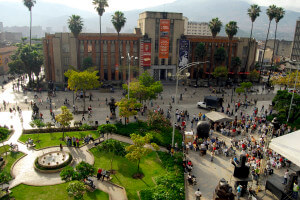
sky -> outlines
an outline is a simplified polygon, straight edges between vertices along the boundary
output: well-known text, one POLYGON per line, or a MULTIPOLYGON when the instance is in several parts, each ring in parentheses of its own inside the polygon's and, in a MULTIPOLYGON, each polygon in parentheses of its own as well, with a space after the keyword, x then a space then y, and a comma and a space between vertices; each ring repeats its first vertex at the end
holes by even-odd
MULTIPOLYGON (((174 2, 175 0, 120 0, 108 0, 109 7, 105 10, 108 12, 117 10, 128 11, 126 10, 141 9, 174 2)), ((268 6, 272 4, 283 7, 283 8, 291 10, 300 12, 300 0, 235 0, 238 1, 246 1, 250 3, 255 3, 261 6, 268 6)), ((37 2, 39 1, 48 2, 67 5, 68 6, 80 9, 94 12, 94 8, 92 4, 92 0, 36 0, 37 2)), ((24 0, 0 0, 0 2, 21 2, 24 0)))

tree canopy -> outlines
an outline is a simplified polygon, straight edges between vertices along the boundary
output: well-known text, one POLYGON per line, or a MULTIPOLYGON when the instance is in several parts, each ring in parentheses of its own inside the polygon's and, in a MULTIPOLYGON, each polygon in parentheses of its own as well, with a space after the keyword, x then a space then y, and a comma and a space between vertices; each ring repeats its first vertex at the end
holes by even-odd
POLYGON ((217 34, 221 31, 222 26, 222 22, 218 19, 220 18, 213 18, 209 23, 209 27, 211 31, 213 37, 215 38, 217 34))
POLYGON ((82 18, 78 15, 71 15, 68 20, 68 26, 70 30, 73 34, 76 39, 81 32, 83 28, 83 22, 82 18))
POLYGON ((214 77, 219 78, 224 77, 222 78, 226 77, 225 78, 228 76, 228 72, 227 67, 223 66, 218 66, 220 67, 216 67, 213 73, 212 73, 214 77))
MULTIPOLYGON (((61 113, 55 116, 55 120, 64 128, 70 125, 71 121, 72 119, 73 121, 73 116, 69 109, 65 106, 61 106, 61 113)), ((63 136, 62 136, 64 140, 64 130, 63 132, 63 136)))
POLYGON ((214 58, 217 63, 220 64, 226 60, 227 56, 226 50, 222 47, 218 48, 214 54, 214 58))
POLYGON ((118 102, 116 103, 119 108, 119 116, 121 117, 125 117, 126 120, 127 118, 129 122, 129 116, 133 116, 137 114, 137 109, 139 109, 142 105, 140 102, 139 104, 135 98, 131 98, 128 100, 127 98, 123 98, 118 102))
MULTIPOLYGON (((288 74, 285 76, 273 76, 271 79, 271 83, 275 85, 283 85, 289 87, 294 87, 295 82, 296 78, 297 72, 293 72, 289 74, 288 74)), ((296 83, 296 87, 299 88, 300 86, 300 81, 297 81, 296 83)), ((300 74, 298 74, 298 79, 300 75, 300 74)))
POLYGON ((118 34, 119 34, 122 28, 122 26, 123 28, 126 22, 126 17, 125 17, 123 12, 119 11, 116 11, 112 17, 111 21, 114 27, 118 34))

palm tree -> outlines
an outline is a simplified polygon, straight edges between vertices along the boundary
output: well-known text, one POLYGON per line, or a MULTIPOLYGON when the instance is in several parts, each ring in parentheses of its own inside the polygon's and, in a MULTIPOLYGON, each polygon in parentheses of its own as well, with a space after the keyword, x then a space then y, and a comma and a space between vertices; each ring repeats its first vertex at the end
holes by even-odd
MULTIPOLYGON (((198 61, 203 61, 204 59, 205 54, 206 56, 206 51, 205 44, 203 43, 198 43, 195 50, 195 53, 198 61)), ((200 73, 200 68, 198 65, 197 70, 197 75, 196 82, 196 86, 198 86, 198 81, 200 73)))
POLYGON ((32 8, 36 2, 35 0, 23 0, 24 5, 29 9, 30 15, 30 48, 31 46, 31 38, 32 24, 32 8))
POLYGON ((245 72, 246 70, 246 69, 248 65, 249 54, 250 54, 251 41, 253 29, 253 25, 257 17, 259 17, 261 11, 260 7, 256 4, 253 4, 247 11, 249 16, 251 20, 251 31, 250 36, 248 42, 248 48, 246 61, 245 66, 245 72))
MULTIPOLYGON (((268 16, 269 20, 269 24, 268 28, 267 35, 264 47, 263 54, 260 67, 260 73, 261 75, 261 71, 264 59, 266 47, 268 39, 270 27, 272 20, 275 18, 276 14, 277 7, 274 5, 270 5, 266 12, 266 13, 268 16)), ((260 80, 260 76, 258 81, 259 82, 260 80)))
MULTIPOLYGON (((271 72, 273 65, 274 54, 276 49, 276 37, 278 24, 280 20, 284 17, 285 13, 284 9, 281 7, 277 7, 276 10, 275 23, 276 21, 275 34, 274 45, 273 45, 274 47, 272 56, 271 63, 270 71, 268 79, 268 85, 269 83, 271 72)), ((275 72, 275 69, 274 70, 275 72)))
MULTIPOLYGON (((121 58, 120 51, 120 45, 119 34, 121 30, 124 26, 126 22, 126 18, 124 17, 124 13, 120 11, 116 11, 112 17, 111 21, 114 27, 118 34, 118 41, 119 49, 118 47, 119 51, 119 65, 120 63, 121 58)), ((128 77, 128 81, 130 78, 131 77, 128 77)), ((126 75, 126 72, 122 72, 125 73, 126 75)))
POLYGON ((83 28, 83 23, 82 18, 78 15, 73 15, 69 17, 68 22, 68 26, 70 30, 74 36, 76 40, 76 44, 77 58, 77 66, 79 69, 80 63, 80 59, 79 61, 80 56, 79 45, 78 37, 81 32, 83 28))
POLYGON ((101 73, 101 45, 101 35, 102 37, 101 30, 101 18, 103 14, 105 11, 105 7, 108 7, 108 3, 107 0, 93 0, 93 4, 95 5, 95 8, 99 16, 99 22, 100 38, 99 42, 100 52, 99 63, 100 61, 99 70, 99 76, 101 73))
MULTIPOLYGON (((215 38, 219 32, 220 32, 222 27, 222 23, 219 19, 218 16, 217 18, 213 18, 209 23, 209 27, 211 31, 213 38, 215 38)), ((215 44, 212 44, 211 49, 211 56, 210 60, 211 66, 209 76, 210 79, 210 74, 212 70, 213 66, 214 62, 213 64, 214 58, 213 59, 214 51, 215 44)))
POLYGON ((228 37, 229 41, 228 62, 228 70, 231 69, 231 53, 232 49, 231 48, 232 44, 232 40, 235 35, 237 34, 238 30, 237 22, 233 21, 230 21, 225 27, 225 31, 228 37))

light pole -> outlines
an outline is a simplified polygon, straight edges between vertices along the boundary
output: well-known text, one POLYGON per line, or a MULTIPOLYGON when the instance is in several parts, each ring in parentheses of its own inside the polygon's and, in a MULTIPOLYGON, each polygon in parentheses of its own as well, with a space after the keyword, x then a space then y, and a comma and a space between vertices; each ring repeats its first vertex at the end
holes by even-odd
POLYGON ((177 71, 175 77, 176 77, 176 81, 175 98, 175 103, 173 123, 172 141, 172 147, 174 147, 174 143, 175 129, 176 112, 177 104, 177 100, 178 86, 179 78, 181 77, 186 77, 189 73, 186 74, 186 76, 184 75, 181 75, 182 72, 187 69, 191 67, 192 66, 200 64, 209 63, 209 61, 204 61, 206 62, 195 62, 189 63, 184 66, 181 68, 177 68, 177 71))
MULTIPOLYGON (((297 65, 296 69, 297 71, 294 85, 293 92, 290 105, 288 114, 287 119, 287 123, 288 123, 291 110, 292 105, 295 92, 296 86, 298 79, 299 64, 298 62, 297 65)), ((297 64, 295 62, 292 64, 297 64)))
MULTIPOLYGON (((130 81, 130 67, 131 59, 134 58, 136 60, 138 60, 138 57, 130 56, 129 52, 127 55, 128 59, 128 101, 130 97, 129 96, 130 81)), ((122 57, 121 55, 121 59, 124 59, 123 55, 122 57)))

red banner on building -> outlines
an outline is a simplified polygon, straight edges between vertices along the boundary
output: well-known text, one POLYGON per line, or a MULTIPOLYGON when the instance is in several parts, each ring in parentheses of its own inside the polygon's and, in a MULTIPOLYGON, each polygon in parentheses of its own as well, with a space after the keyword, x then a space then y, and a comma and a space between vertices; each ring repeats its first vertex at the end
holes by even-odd
POLYGON ((141 66, 144 67, 150 67, 151 65, 151 40, 150 38, 148 39, 142 39, 141 42, 141 57, 140 62, 141 60, 141 66))
POLYGON ((160 22, 160 33, 159 50, 159 58, 168 58, 169 56, 169 42, 170 24, 170 20, 168 19, 161 19, 160 22))
POLYGON ((159 51, 159 58, 168 58, 169 56, 169 39, 167 38, 160 38, 159 51))

